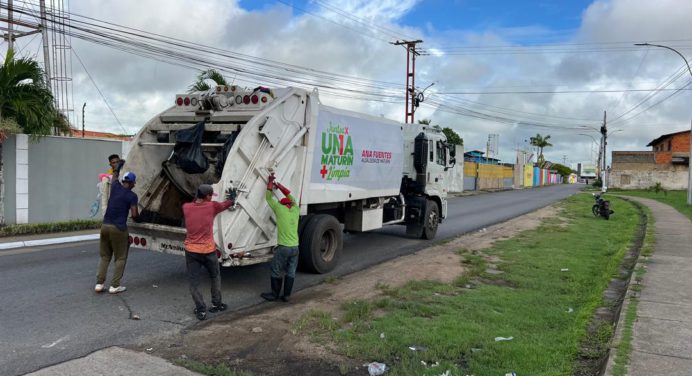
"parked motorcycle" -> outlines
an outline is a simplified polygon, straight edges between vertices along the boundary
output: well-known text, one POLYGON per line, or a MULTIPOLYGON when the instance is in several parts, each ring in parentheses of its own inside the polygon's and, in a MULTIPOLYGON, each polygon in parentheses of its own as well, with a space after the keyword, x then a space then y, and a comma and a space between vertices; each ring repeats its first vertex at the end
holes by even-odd
POLYGON ((611 215, 615 212, 610 209, 610 201, 606 200, 602 198, 602 194, 591 194, 594 196, 596 203, 592 207, 592 212, 594 216, 598 217, 600 216, 609 221, 610 214, 611 215))

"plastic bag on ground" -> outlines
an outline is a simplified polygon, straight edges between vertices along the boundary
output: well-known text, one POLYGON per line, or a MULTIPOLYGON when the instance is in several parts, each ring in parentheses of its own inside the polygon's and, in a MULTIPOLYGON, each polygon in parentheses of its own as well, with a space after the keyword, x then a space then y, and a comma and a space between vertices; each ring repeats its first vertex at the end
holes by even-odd
POLYGON ((368 371, 370 376, 377 376, 382 375, 384 374, 386 370, 386 365, 383 363, 373 362, 369 364, 368 365, 368 371))

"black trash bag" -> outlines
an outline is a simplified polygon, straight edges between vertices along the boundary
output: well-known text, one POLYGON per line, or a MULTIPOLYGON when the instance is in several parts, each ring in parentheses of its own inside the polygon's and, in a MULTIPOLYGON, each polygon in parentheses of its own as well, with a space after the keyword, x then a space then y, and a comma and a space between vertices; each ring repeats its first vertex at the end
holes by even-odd
POLYGON ((176 132, 176 143, 174 147, 174 161, 181 169, 187 173, 194 174, 204 173, 208 169, 209 165, 208 161, 202 150, 201 144, 205 128, 205 121, 201 121, 193 127, 176 132))
POLYGON ((223 146, 219 152, 220 157, 218 159, 216 165, 216 173, 217 177, 221 177, 222 172, 229 152, 233 144, 239 133, 237 131, 231 133, 225 141, 223 146))

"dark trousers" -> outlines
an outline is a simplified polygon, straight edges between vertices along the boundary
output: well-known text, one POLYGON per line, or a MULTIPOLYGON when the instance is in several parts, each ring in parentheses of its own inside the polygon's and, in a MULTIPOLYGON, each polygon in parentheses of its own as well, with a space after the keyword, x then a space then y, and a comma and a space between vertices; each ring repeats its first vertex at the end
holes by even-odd
POLYGON ((222 302, 220 268, 218 258, 214 252, 206 254, 197 253, 186 251, 185 254, 187 271, 189 282, 189 288, 197 310, 202 311, 206 310, 206 306, 202 295, 199 291, 199 284, 205 273, 202 271, 205 269, 211 280, 211 294, 213 306, 219 306, 222 302))
POLYGON ((270 268, 271 268, 271 278, 283 278, 284 275, 291 278, 295 278, 298 261, 299 247, 288 247, 280 245, 275 248, 273 257, 270 268))
POLYGON ((98 266, 96 279, 98 284, 104 284, 106 279, 107 270, 112 259, 114 258, 114 269, 111 281, 111 286, 115 287, 119 287, 125 268, 129 249, 128 236, 128 232, 120 230, 116 226, 109 224, 103 224, 100 233, 100 244, 99 248, 100 260, 98 266))

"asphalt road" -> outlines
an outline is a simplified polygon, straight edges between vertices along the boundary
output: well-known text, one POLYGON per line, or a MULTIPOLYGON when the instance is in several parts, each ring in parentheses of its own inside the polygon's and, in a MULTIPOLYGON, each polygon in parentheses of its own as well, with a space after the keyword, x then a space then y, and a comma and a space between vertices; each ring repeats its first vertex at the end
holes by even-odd
MULTIPOLYGON (((93 292, 98 254, 97 241, 0 252, 0 375, 18 375, 88 354, 104 347, 139 343, 149 336, 177 332, 197 322, 192 313, 193 304, 188 291, 183 259, 178 256, 135 250, 131 250, 123 281, 129 290, 119 295, 97 294, 93 292)), ((449 199, 449 215, 438 230, 436 241, 479 229, 535 210, 575 193, 582 186, 563 185, 536 189, 503 192, 449 199)), ((391 226, 379 231, 345 236, 344 249, 340 265, 330 275, 343 275, 428 246, 431 242, 405 237, 403 226, 391 226)), ((259 293, 269 287, 268 268, 266 264, 234 269, 222 268, 224 300, 233 310, 260 303, 259 293)), ((327 275, 298 274, 296 290, 321 282, 327 275)))

